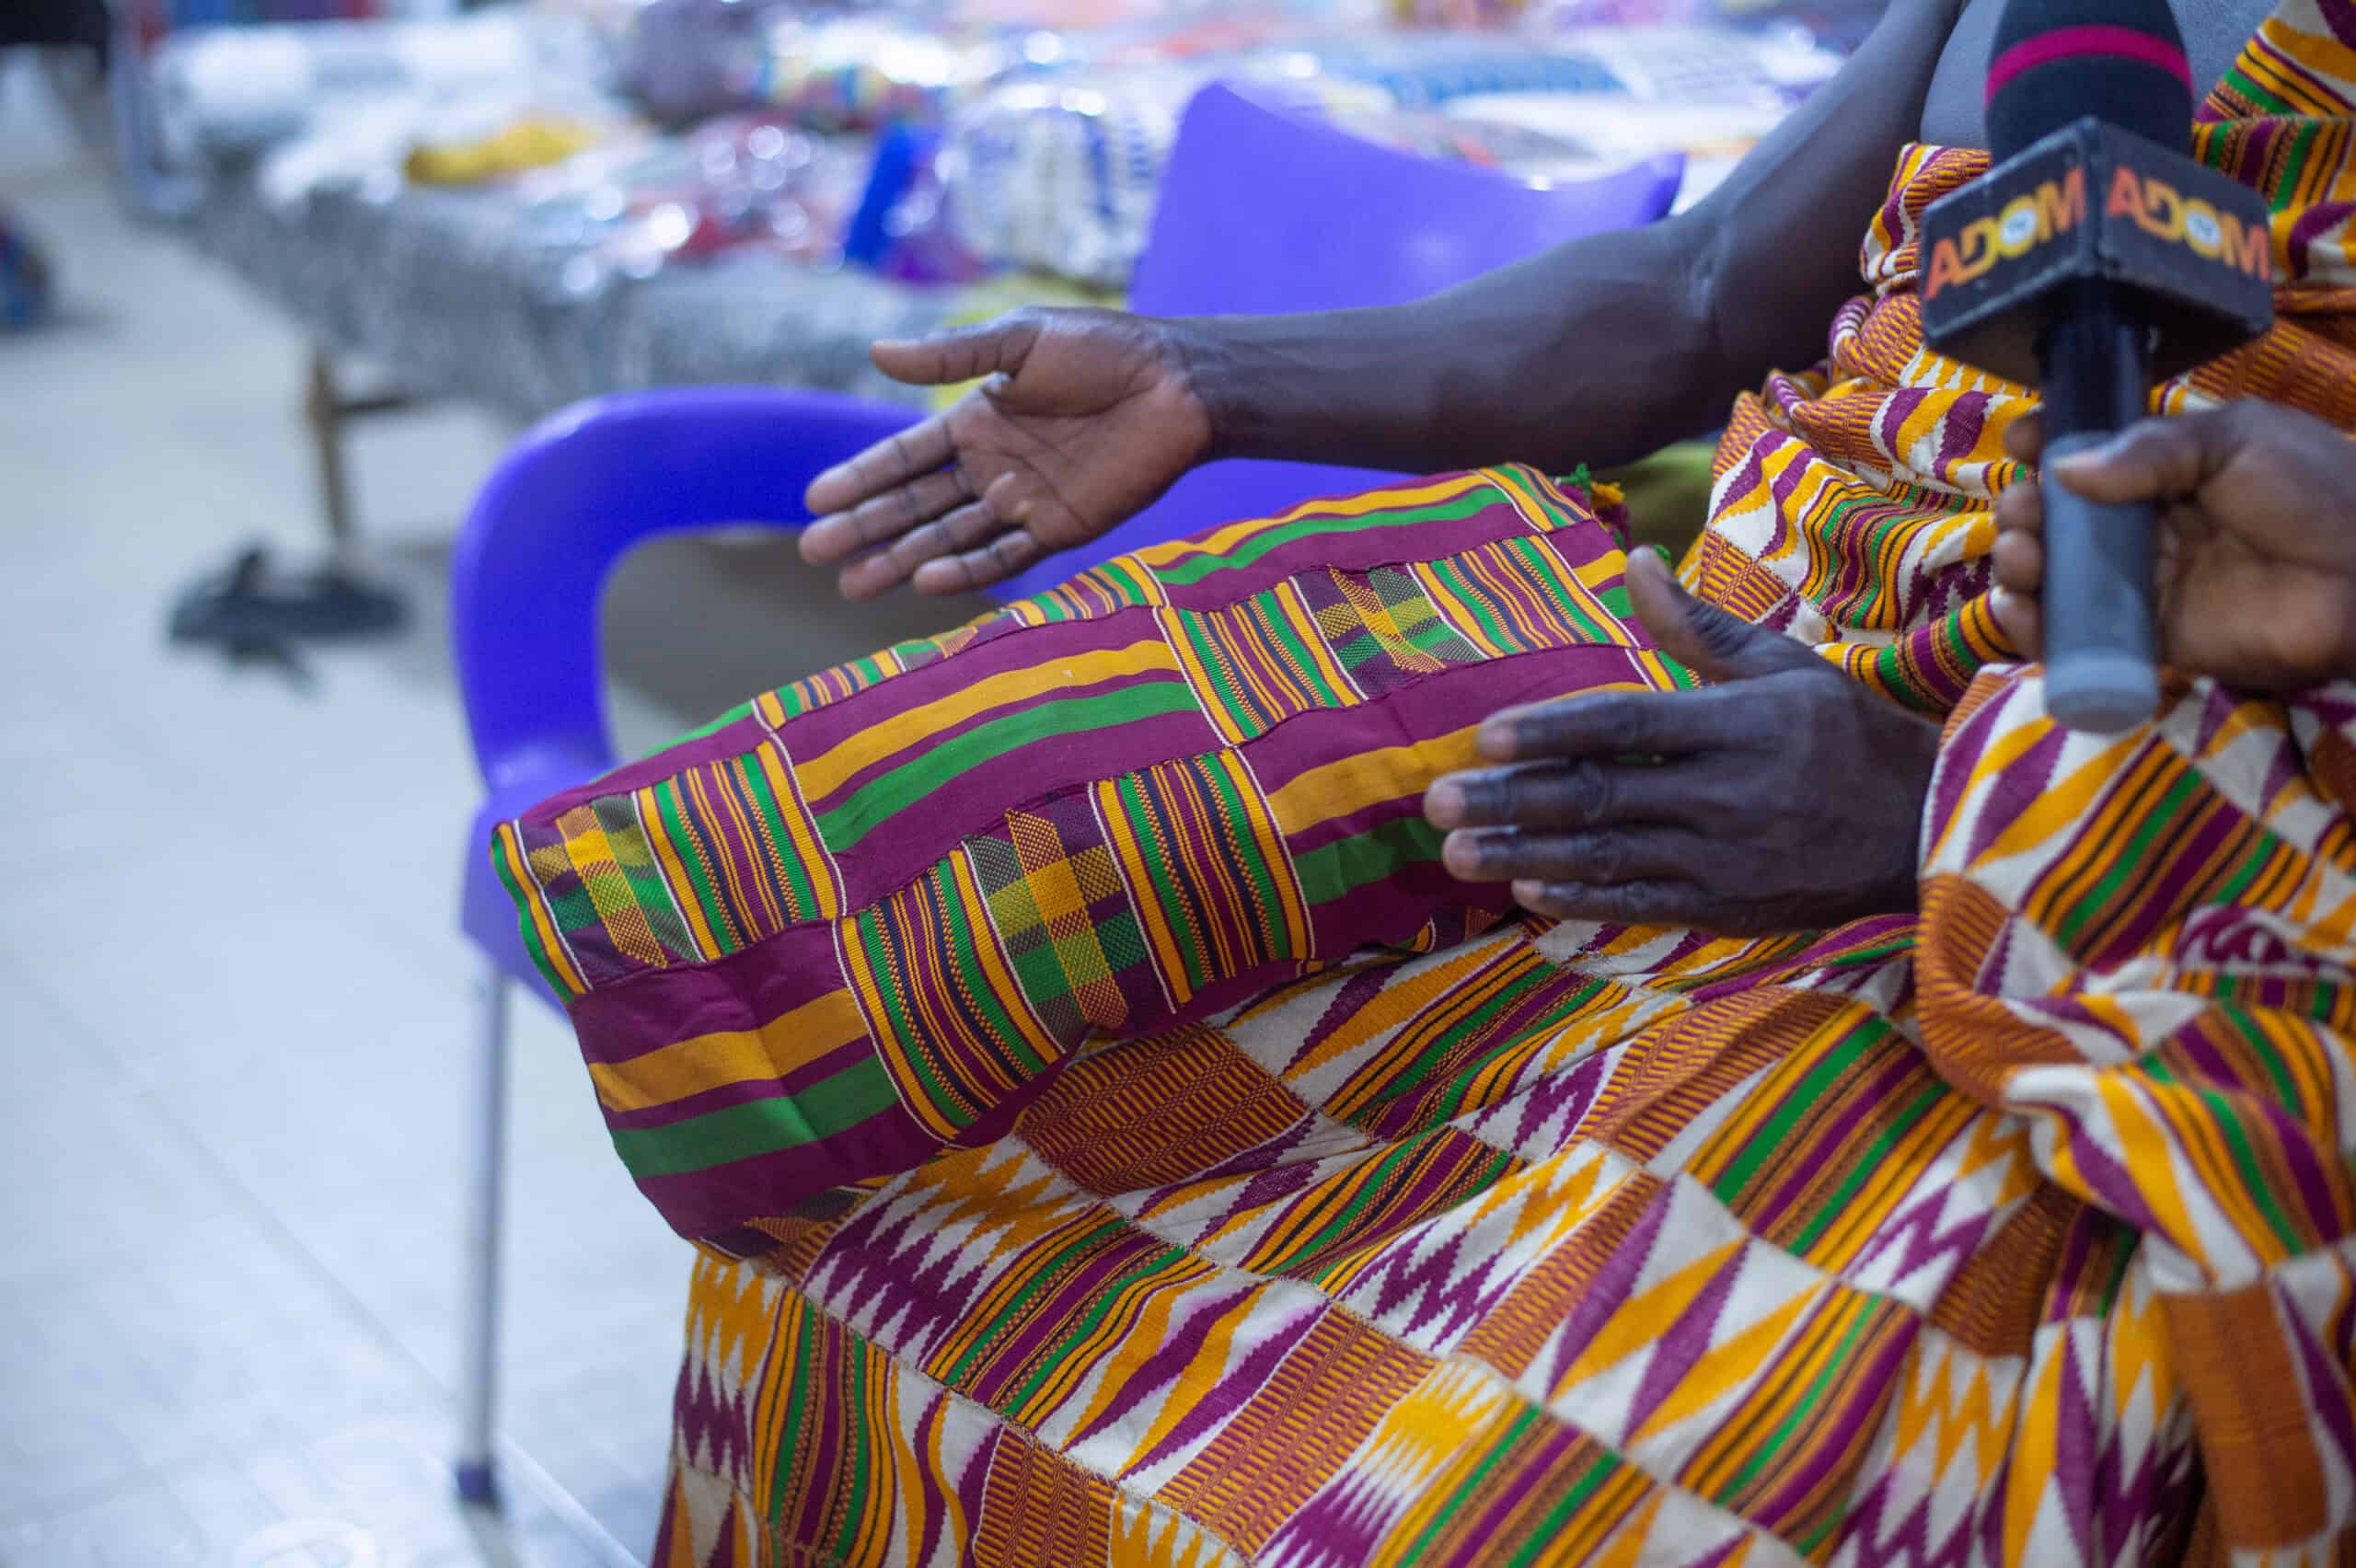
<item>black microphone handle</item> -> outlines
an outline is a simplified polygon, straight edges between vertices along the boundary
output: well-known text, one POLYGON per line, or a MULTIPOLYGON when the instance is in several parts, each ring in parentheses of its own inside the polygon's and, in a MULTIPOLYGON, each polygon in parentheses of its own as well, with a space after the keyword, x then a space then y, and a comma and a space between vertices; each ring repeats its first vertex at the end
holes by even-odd
POLYGON ((2098 504, 2061 485, 2050 470, 2051 460, 2098 443, 2143 415, 2150 381, 2150 331, 2139 310, 2106 282, 2092 281, 2053 301, 2038 342, 2046 425, 2043 481, 2045 572, 2042 597, 2047 709, 2054 720, 2071 730, 2114 733, 2152 718, 2159 698, 2155 612, 2155 512, 2150 503, 2098 504))

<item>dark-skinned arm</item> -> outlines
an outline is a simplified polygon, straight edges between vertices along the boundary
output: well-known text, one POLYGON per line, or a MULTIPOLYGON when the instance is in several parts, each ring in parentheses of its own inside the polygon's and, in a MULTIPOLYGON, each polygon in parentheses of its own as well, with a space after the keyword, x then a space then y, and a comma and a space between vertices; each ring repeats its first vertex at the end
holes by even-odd
POLYGON ((1369 310, 1186 320, 1180 340, 1193 382, 1209 408, 1214 454, 1339 463, 1426 473, 1517 459, 1565 470, 1579 461, 1615 466, 1722 422, 1730 398, 1776 367, 1808 364, 1823 354, 1825 322, 1857 288, 1856 238, 1884 196, 1896 152, 1915 134, 1931 75, 1959 8, 1952 0, 1896 0, 1856 56, 1743 159, 1729 179, 1690 211, 1651 226, 1578 239, 1413 305, 1369 310))
POLYGON ((954 405, 829 469, 811 484, 804 558, 840 568, 843 592, 862 599, 907 581, 928 594, 977 588, 1103 535, 1207 457, 1237 455, 1429 473, 1517 459, 1565 471, 1582 460, 1613 466, 1717 423, 1733 395, 1777 366, 1810 363, 1823 352, 1823 322, 1856 287, 1854 238, 1882 197, 1897 150, 1910 138, 1959 0, 1897 0, 1857 55, 1694 210, 1657 225, 1577 240, 1424 300, 1394 307, 1260 317, 1149 318, 1103 310, 1026 309, 987 322, 874 346, 875 363, 892 377, 919 385, 980 384, 954 405))

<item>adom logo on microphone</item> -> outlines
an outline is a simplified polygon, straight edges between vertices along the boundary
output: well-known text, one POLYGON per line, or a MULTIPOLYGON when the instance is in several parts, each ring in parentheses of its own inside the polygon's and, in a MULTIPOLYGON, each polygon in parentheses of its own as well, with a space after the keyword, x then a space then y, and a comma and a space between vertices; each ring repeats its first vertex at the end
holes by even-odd
MULTIPOLYGON (((1922 286, 1926 301, 1949 287, 1977 281, 2003 261, 2015 259, 2083 224, 2086 212, 2085 169, 2073 166, 2059 178, 2039 182, 2033 190, 2016 196, 1993 214, 1978 217, 1934 243, 1922 286)), ((2188 199, 2167 181, 2121 163, 2112 171, 2104 215, 2127 220, 2154 238, 2185 247, 2204 259, 2220 260, 2260 281, 2271 280, 2269 236, 2263 225, 2246 223, 2198 198, 2188 199)))

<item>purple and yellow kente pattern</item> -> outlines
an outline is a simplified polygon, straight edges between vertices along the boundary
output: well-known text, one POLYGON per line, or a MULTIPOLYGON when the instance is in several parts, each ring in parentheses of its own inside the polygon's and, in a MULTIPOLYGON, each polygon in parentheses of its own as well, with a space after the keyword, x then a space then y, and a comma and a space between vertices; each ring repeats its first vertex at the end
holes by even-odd
POLYGON ((1576 488, 1512 467, 1418 481, 1139 552, 953 632, 760 698, 701 734, 537 809, 499 833, 496 858, 524 902, 527 944, 574 1018, 619 1154, 681 1233, 736 1252, 766 1245, 742 1229, 775 1194, 902 1170, 965 1135, 1091 1037, 1154 1031, 1208 1014, 1376 944, 1426 949, 1488 925, 1504 909, 1496 891, 1458 884, 1442 870, 1419 796, 1436 770, 1471 761, 1472 730, 1488 711, 1577 685, 1668 687, 1685 678, 1628 628, 1620 544, 1576 488))
MULTIPOLYGON (((2263 701, 2180 682, 2157 722, 2109 740, 2060 732, 1985 608, 1992 498, 2028 477, 2000 443, 2033 398, 1923 348, 1912 290, 1921 210, 1985 164, 1978 154, 1910 147, 1864 246, 1865 292, 1833 321, 1826 361, 1741 399, 1719 450, 1713 524, 1681 568, 1688 583, 1946 724, 1923 824, 1921 913, 1761 940, 1535 920, 1441 876, 1415 801, 1487 711, 1520 699, 1679 680, 1627 620, 1619 543, 1587 491, 1510 468, 1414 482, 1122 559, 972 625, 764 696, 706 732, 511 824, 495 846, 549 977, 568 1001, 618 1150, 672 1224, 699 1240, 659 1565, 1162 1565, 2322 1562, 2356 1551, 2356 686, 2263 701)), ((2263 394, 2356 428, 2356 275, 2348 248, 2356 10, 2286 0, 2204 110, 2199 151, 2270 199, 2281 319, 2268 339, 2161 389, 2162 409, 2263 394)))

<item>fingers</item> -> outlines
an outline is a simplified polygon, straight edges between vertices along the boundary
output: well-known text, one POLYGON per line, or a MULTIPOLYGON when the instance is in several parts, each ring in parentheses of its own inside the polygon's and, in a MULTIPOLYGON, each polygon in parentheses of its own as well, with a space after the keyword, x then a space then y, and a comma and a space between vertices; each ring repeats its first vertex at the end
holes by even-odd
POLYGON ((2004 433, 2004 446, 2009 456, 2024 464, 2035 465, 2043 451, 2045 435, 2041 413, 2032 411, 2014 419, 2004 433))
POLYGON ((1624 690, 1591 693, 1559 701, 1505 709, 1490 717, 1480 729, 1476 742, 1482 757, 1494 762, 1683 754, 1728 748, 1753 727, 1740 708, 1725 702, 1728 690, 1673 691, 1624 690))
POLYGON ((975 498, 970 484, 958 470, 949 469, 927 474, 866 500, 849 511, 820 518, 804 530, 802 542, 803 559, 814 564, 826 564, 924 529, 935 519, 975 498))
MULTIPOLYGON (((1990 607, 2011 649, 2024 656, 2038 657, 2042 648, 2041 594, 2044 560, 2042 501, 2035 477, 2004 487, 1993 506, 1998 535, 1990 552, 1996 585, 1990 607)), ((2041 430, 2033 429, 2027 439, 2015 439, 2015 432, 2037 420, 2035 415, 2017 421, 2007 433, 2007 446, 2025 462, 2034 462, 2042 442, 2041 430)))
POLYGON ((926 561, 976 548, 1011 525, 1013 520, 1001 518, 987 502, 975 501, 948 513, 938 520, 921 525, 896 538, 884 552, 902 575, 912 575, 926 561))
POLYGON ((1999 534, 2015 532, 2040 536, 2043 526, 2043 507, 2039 485, 2033 477, 2005 486, 1998 494, 1992 510, 1999 534))
POLYGON ((986 322, 933 332, 914 340, 884 340, 872 345, 871 359, 883 373, 905 383, 929 386, 950 385, 995 374, 1015 375, 1027 358, 1040 329, 1036 318, 1019 312, 986 322))
POLYGON ((1691 829, 1662 824, 1637 824, 1598 828, 1574 833, 1528 833, 1508 829, 1466 829, 1449 834, 1443 845, 1443 859, 1449 871, 1462 881, 1481 882, 1531 881, 1604 886, 1657 879, 1684 880, 1697 875, 1710 852, 1710 838, 1691 829))
POLYGON ((2042 657, 2042 629, 2041 605, 2038 600, 2008 589, 1999 588, 1991 596, 1991 609, 2010 648, 2024 658, 2042 657))
POLYGON ((2113 504, 2189 494, 2225 465, 2235 444, 2238 417, 2231 407, 2170 418, 2143 420, 2095 446, 2051 459, 2049 469, 2069 489, 2095 502, 2113 504))
POLYGON ((2045 552, 2041 534, 2021 529, 2000 532, 1992 549, 1992 562, 1997 585, 2015 594, 2033 600, 2041 593, 2045 552))
POLYGON ((1029 532, 1012 529, 994 535, 983 548, 926 562, 914 575, 913 585, 920 594, 940 594, 971 591, 1018 574, 1048 552, 1029 532))
POLYGON ((1690 764, 1647 765, 1604 758, 1461 771, 1435 780, 1425 795, 1425 815, 1435 825, 1445 829, 1506 826, 1530 829, 1586 827, 1616 821, 1692 823, 1722 816, 1727 804, 1718 767, 1690 764))
POLYGON ((1709 897, 1695 884, 1666 879, 1644 880, 1600 886, 1578 882, 1526 879, 1515 881, 1512 891, 1517 903, 1536 913, 1562 919, 1591 920, 1613 925, 1691 927, 1724 927, 1728 925, 1722 902, 1709 897))
POLYGON ((1006 525, 978 502, 958 508, 939 520, 908 531, 884 548, 874 549, 849 562, 838 575, 838 588, 847 598, 861 600, 877 596, 910 579, 929 559, 961 549, 1002 529, 1006 525))
POLYGON ((1638 549, 1629 555, 1626 575, 1631 599, 1638 617, 1664 651, 1715 683, 1739 680, 1816 664, 1816 656, 1782 634, 1750 624, 1718 606, 1692 597, 1678 585, 1665 563, 1651 549, 1638 549))
POLYGON ((995 558, 991 552, 996 541, 1020 528, 1028 505, 1013 499, 1021 485, 1012 475, 1002 475, 982 496, 908 530, 850 561, 838 575, 838 587, 848 599, 872 598, 907 581, 921 593, 953 593, 995 579, 987 575, 968 580, 963 568, 943 569, 970 554, 981 560, 1013 560, 1014 543, 997 545, 995 558))
MULTIPOLYGON (((936 415, 869 447, 844 463, 826 469, 812 481, 805 492, 804 504, 818 522, 803 534, 805 558, 817 561, 839 558, 809 554, 809 541, 823 525, 832 521, 831 514, 844 512, 917 477, 943 467, 955 454, 945 417, 936 415)), ((843 549, 857 548, 855 539, 843 549)))

